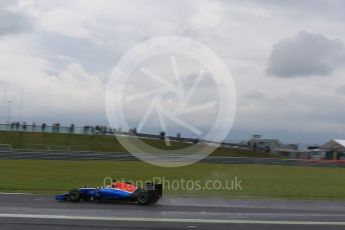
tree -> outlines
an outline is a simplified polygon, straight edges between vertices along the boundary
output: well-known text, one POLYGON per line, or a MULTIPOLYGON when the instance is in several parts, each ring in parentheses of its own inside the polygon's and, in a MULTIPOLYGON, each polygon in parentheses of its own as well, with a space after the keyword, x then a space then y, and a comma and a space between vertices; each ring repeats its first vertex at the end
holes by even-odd
POLYGON ((160 135, 160 139, 163 140, 165 139, 166 133, 163 131, 161 131, 159 137, 160 135))
POLYGON ((266 146, 265 148, 265 152, 270 153, 271 151, 271 150, 270 146, 266 146))
POLYGON ((71 124, 70 129, 70 133, 74 133, 74 130, 75 128, 74 124, 71 124))
POLYGON ((46 127, 46 123, 43 123, 41 127, 43 133, 44 132, 45 132, 46 127))

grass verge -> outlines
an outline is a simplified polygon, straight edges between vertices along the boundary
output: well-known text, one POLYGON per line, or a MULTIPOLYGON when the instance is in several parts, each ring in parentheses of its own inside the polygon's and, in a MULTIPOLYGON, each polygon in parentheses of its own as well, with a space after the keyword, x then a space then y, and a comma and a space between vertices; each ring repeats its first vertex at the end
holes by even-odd
MULTIPOLYGON (((107 152, 127 152, 114 136, 96 135, 69 134, 51 133, 4 131, 0 131, 0 144, 10 144, 15 149, 24 149, 47 150, 47 147, 52 150, 58 150, 65 151, 69 150, 74 151, 84 151, 107 152)), ((224 148, 219 148, 211 154, 215 156, 250 157, 256 157, 273 158, 278 157, 278 155, 271 153, 256 152, 247 150, 224 148)), ((164 141, 151 139, 141 139, 146 143, 159 149, 165 149, 169 150, 184 149, 192 144, 182 142, 171 142, 172 146, 166 146, 164 141)))
POLYGON ((162 177, 166 181, 170 180, 185 181, 185 190, 181 186, 181 181, 178 189, 174 189, 171 185, 165 184, 165 194, 170 196, 197 197, 250 198, 273 198, 308 199, 345 199, 345 174, 343 168, 302 167, 282 166, 246 165, 215 164, 199 163, 179 168, 162 168, 139 162, 97 161, 55 161, 33 160, 0 160, 0 190, 4 192, 28 192, 52 194, 84 186, 101 186, 104 178, 108 176, 119 179, 134 180, 151 180, 155 177, 162 177), (198 189, 186 190, 186 181, 199 181, 202 187, 208 181, 220 181, 224 187, 227 180, 230 184, 236 177, 243 189, 230 190, 218 189, 198 189))

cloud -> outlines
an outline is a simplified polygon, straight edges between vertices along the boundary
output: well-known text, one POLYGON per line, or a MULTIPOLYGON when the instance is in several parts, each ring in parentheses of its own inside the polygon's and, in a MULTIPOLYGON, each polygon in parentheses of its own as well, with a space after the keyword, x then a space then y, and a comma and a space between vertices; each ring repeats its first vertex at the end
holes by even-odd
POLYGON ((266 94, 260 91, 256 90, 252 90, 245 94, 245 98, 251 100, 264 100, 267 96, 266 94))
MULTIPOLYGON (((104 108, 104 88, 112 69, 122 55, 139 42, 155 36, 170 35, 185 36, 203 43, 216 52, 228 66, 235 79, 238 96, 238 113, 235 123, 235 130, 231 139, 246 139, 253 133, 261 133, 268 136, 296 142, 312 140, 312 144, 343 135, 344 113, 345 94, 344 85, 345 68, 340 69, 344 54, 344 47, 340 40, 332 40, 331 38, 345 39, 344 20, 344 1, 338 0, 326 1, 296 0, 281 2, 268 0, 248 1, 165 1, 164 5, 160 0, 134 1, 101 0, 97 1, 77 0, 65 1, 22 0, 1 0, 0 18, 0 108, 6 111, 6 101, 5 94, 2 90, 7 88, 7 99, 13 100, 12 109, 12 117, 19 120, 20 117, 27 122, 60 122, 64 124, 74 123, 78 125, 93 124, 107 124, 104 108), (20 90, 23 96, 22 117, 20 113, 20 90), (267 58, 272 47, 274 47, 268 69, 267 58), (313 76, 316 75, 326 76, 311 79, 298 76, 313 76), (293 77, 288 81, 281 81, 282 77, 293 77), (267 73, 278 77, 267 77, 267 73), (309 32, 295 33, 304 30, 309 32), (32 27, 29 33, 24 33, 32 27), (10 34, 16 36, 1 36, 10 34)), ((206 102, 217 95, 212 89, 212 83, 205 74, 193 103, 206 102)), ((185 75, 186 90, 192 86, 198 74, 189 62, 178 59, 178 64, 185 75)), ((131 88, 135 93, 159 86, 145 76, 134 75, 136 84, 131 88)), ((149 69, 173 79, 171 65, 163 65, 167 59, 158 57, 149 69)), ((145 100, 133 103, 133 109, 130 113, 129 122, 138 122, 147 105, 145 100)), ((197 123, 204 127, 212 115, 210 111, 205 111, 197 115, 193 115, 185 120, 191 123, 197 123)), ((157 121, 153 119, 146 128, 155 132, 161 128, 157 126, 157 121)), ((6 113, 0 111, 0 122, 6 121, 6 113)))
POLYGON ((4 0, 6 1, 1 1, 0 16, 0 36, 11 34, 21 33, 22 32, 30 29, 32 24, 31 20, 32 19, 27 16, 16 9, 14 8, 12 4, 15 1, 10 1, 4 0))
POLYGON ((303 31, 293 37, 284 39, 275 44, 269 59, 269 65, 267 70, 267 74, 283 78, 294 77, 317 76, 326 76, 330 74, 345 63, 345 48, 342 42, 337 39, 329 39, 321 34, 315 34, 303 31))
POLYGON ((344 85, 340 86, 340 87, 336 89, 336 94, 338 94, 344 96, 345 96, 345 85, 344 85))
MULTIPOLYGON (((89 120, 96 120, 101 123, 105 120, 98 114, 104 110, 104 85, 97 76, 87 73, 79 63, 71 63, 57 75, 49 75, 42 71, 38 71, 29 78, 25 78, 25 72, 34 72, 33 68, 40 66, 44 70, 46 64, 44 61, 31 57, 25 57, 27 64, 23 63, 21 66, 21 72, 13 72, 8 76, 2 75, 3 84, 0 86, 4 86, 6 91, 6 100, 12 100, 12 120, 18 120, 23 117, 27 122, 37 121, 35 122, 48 122, 57 121, 66 124, 69 122, 75 122, 80 125, 87 124, 89 120)), ((19 64, 22 61, 17 58, 19 64)), ((5 115, 1 113, 0 117, 5 115)), ((2 107, 6 106, 3 103, 2 107)), ((3 99, 0 104, 4 102, 3 99)))

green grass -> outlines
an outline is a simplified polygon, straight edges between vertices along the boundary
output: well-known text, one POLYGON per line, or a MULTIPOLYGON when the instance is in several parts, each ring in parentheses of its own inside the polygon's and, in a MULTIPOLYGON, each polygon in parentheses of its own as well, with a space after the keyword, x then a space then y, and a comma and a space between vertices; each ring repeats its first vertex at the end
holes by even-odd
MULTIPOLYGON (((49 145, 51 150, 66 150, 68 149, 78 151, 114 152, 127 152, 114 136, 96 135, 69 134, 49 133, 43 133, 8 131, 0 131, 0 144, 10 144, 15 149, 25 149, 46 150, 49 145)), ((278 157, 277 154, 256 152, 246 150, 223 148, 219 148, 211 155, 218 156, 249 157, 278 157)), ((171 142, 173 146, 167 147, 164 141, 160 140, 146 139, 141 139, 146 143, 159 149, 173 150, 186 148, 192 144, 182 142, 171 142)))
POLYGON ((0 190, 8 192, 14 191, 42 193, 50 194, 68 190, 86 185, 91 186, 98 186, 102 185, 104 177, 123 178, 127 180, 150 180, 155 177, 163 177, 167 180, 200 180, 202 185, 206 180, 220 180, 224 184, 226 180, 230 181, 236 177, 242 181, 242 190, 200 190, 184 191, 180 189, 176 191, 172 189, 165 188, 165 194, 171 196, 204 196, 234 198, 279 198, 302 199, 345 199, 345 169, 339 168, 303 167, 281 166, 248 165, 215 164, 199 163, 179 168, 162 168, 139 162, 95 161, 54 161, 32 160, 0 160, 0 190))

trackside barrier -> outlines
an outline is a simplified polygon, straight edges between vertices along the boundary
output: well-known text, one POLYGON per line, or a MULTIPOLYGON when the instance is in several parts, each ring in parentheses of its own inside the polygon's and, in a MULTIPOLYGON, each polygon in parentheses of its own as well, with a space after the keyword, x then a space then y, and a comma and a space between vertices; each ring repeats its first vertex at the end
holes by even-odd
POLYGON ((12 145, 8 144, 0 144, 0 149, 6 149, 4 150, 8 149, 12 149, 12 145))
POLYGON ((90 146, 80 145, 71 145, 69 146, 72 151, 76 150, 77 151, 91 151, 91 147, 90 146))
POLYGON ((48 146, 44 144, 30 144, 29 146, 28 144, 28 149, 33 150, 47 150, 48 148, 48 146))
POLYGON ((68 146, 62 146, 52 145, 48 145, 48 150, 52 150, 65 151, 69 151, 72 149, 68 146))

